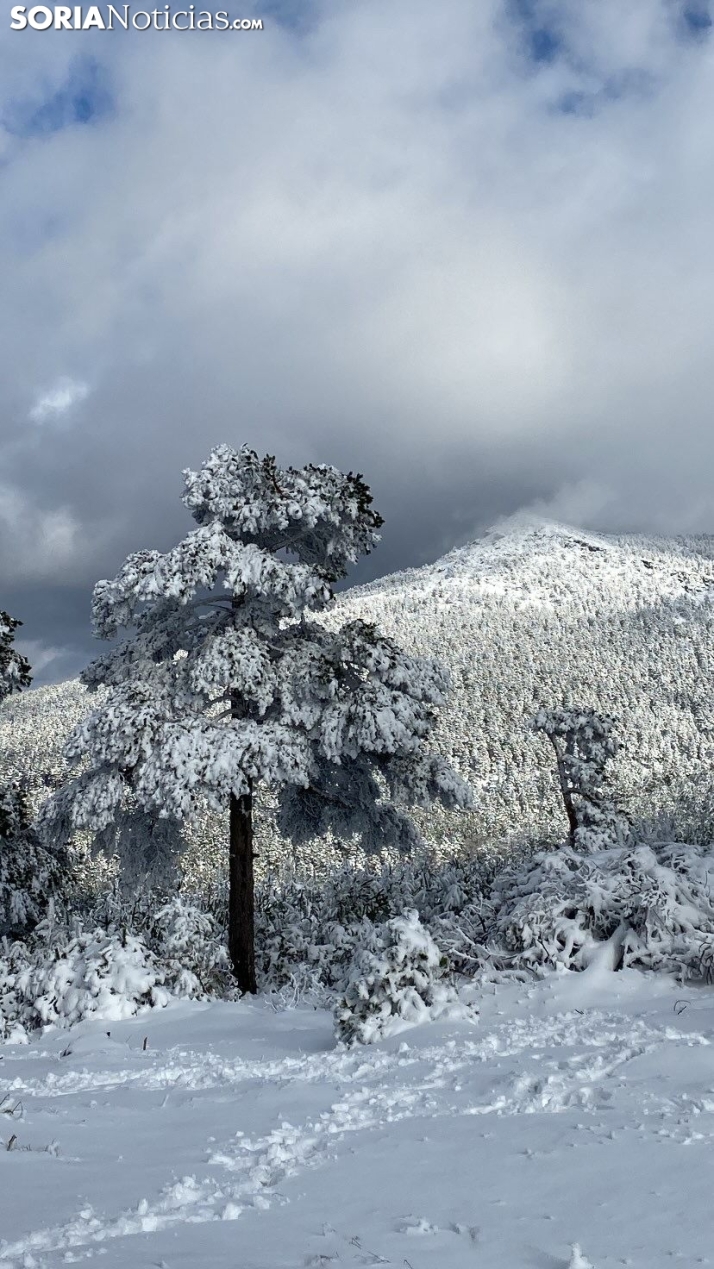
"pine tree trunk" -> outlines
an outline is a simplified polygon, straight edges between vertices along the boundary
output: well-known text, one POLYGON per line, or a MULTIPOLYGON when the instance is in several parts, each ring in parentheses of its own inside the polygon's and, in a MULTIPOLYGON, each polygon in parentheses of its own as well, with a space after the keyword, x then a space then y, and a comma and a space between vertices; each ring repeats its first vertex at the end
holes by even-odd
POLYGON ((229 953, 234 975, 241 992, 255 994, 257 990, 255 970, 254 917, 253 829, 252 822, 252 792, 238 798, 231 794, 230 803, 229 901, 229 922, 228 935, 229 953))
POLYGON ((550 738, 555 751, 557 760, 557 767, 559 782, 569 826, 569 844, 572 849, 575 845, 575 834, 578 827, 578 820, 576 811, 573 801, 572 792, 567 777, 563 757, 554 738, 550 738))
MULTIPOLYGON (((240 798, 231 793, 230 802, 229 864, 229 914, 228 941, 229 955, 237 984, 242 993, 257 994, 255 967, 254 916, 255 903, 253 858, 252 788, 240 798)), ((245 705, 237 691, 231 690, 230 695, 231 718, 242 718, 245 705)), ((232 608, 235 615, 242 606, 243 599, 233 596, 232 608)))

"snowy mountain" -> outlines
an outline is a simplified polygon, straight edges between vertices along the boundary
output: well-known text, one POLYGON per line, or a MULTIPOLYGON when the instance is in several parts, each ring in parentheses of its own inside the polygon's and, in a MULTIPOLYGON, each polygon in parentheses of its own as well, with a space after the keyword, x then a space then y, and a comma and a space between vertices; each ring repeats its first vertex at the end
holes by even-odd
MULTIPOLYGON (((625 750, 619 763, 619 785, 627 806, 635 815, 690 809, 696 789, 709 790, 714 750, 712 735, 712 668, 714 664, 714 537, 669 540, 639 536, 604 536, 547 523, 511 521, 472 544, 455 549, 433 565, 396 574, 345 594, 339 610, 374 622, 409 649, 445 658, 452 672, 455 694, 437 732, 441 749, 478 788, 480 805, 466 832, 477 840, 526 832, 562 832, 560 807, 553 791, 549 753, 543 740, 529 733, 528 723, 538 708, 571 700, 619 715, 625 750)), ((443 833, 455 832, 448 817, 438 816, 443 833)))
MULTIPOLYGON (((331 622, 359 617, 375 623, 411 651, 440 657, 450 665, 455 691, 438 727, 437 740, 442 751, 473 784, 479 796, 478 810, 464 819, 442 812, 430 817, 428 832, 449 842, 474 843, 535 832, 551 837, 563 832, 562 812, 553 790, 550 753, 544 740, 528 732, 529 721, 538 708, 571 700, 618 714, 625 748, 618 767, 618 783, 631 813, 656 816, 676 809, 680 816, 701 815, 711 780, 714 751, 711 672, 714 661, 714 537, 664 539, 639 536, 604 536, 549 523, 513 521, 498 526, 477 542, 453 550, 433 565, 398 573, 340 595, 331 622)), ((59 766, 62 740, 90 703, 82 686, 72 680, 7 702, 0 717, 0 749, 5 765, 29 765, 37 772, 59 766)))

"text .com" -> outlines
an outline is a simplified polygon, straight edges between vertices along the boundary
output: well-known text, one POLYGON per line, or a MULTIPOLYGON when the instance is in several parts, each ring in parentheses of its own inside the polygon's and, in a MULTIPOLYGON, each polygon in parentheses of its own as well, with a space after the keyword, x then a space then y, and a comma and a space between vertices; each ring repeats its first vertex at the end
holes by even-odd
POLYGON ((211 12, 197 9, 193 3, 185 10, 172 10, 170 5, 166 4, 151 11, 133 10, 130 5, 82 6, 12 6, 11 13, 11 30, 22 30, 29 28, 40 31, 52 29, 57 30, 119 29, 128 30, 237 30, 242 31, 263 30, 263 20, 258 18, 231 18, 226 11, 211 12))

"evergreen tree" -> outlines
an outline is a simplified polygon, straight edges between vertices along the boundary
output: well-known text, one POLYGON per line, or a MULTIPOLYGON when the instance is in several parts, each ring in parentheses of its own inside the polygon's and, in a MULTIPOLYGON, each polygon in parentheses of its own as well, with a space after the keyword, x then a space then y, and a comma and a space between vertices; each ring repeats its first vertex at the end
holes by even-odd
MULTIPOLYGON (((21 937, 33 928, 45 913, 49 900, 59 892, 65 860, 63 856, 44 847, 31 823, 26 781, 16 780, 0 786, 0 936, 21 937)), ((15 631, 21 622, 0 610, 0 702, 31 683, 30 663, 13 647, 15 631)))
POLYGON ((563 707, 538 711, 533 723, 534 729, 547 737, 555 752, 559 786, 569 824, 569 843, 573 848, 592 849, 618 839, 626 816, 616 808, 612 795, 608 765, 618 752, 619 742, 615 734, 617 720, 612 716, 598 713, 591 708, 563 707))
POLYGON ((0 788, 0 937, 24 938, 46 914, 50 900, 59 897, 66 883, 68 860, 65 851, 48 849, 32 824, 26 782, 15 781, 0 788))
POLYGON ((13 646, 15 629, 22 624, 19 620, 11 617, 4 611, 0 610, 0 702, 13 692, 18 692, 31 683, 30 664, 13 646))
POLYGON ((390 843, 408 849, 418 838, 404 805, 469 806, 470 790, 443 759, 425 749, 436 711, 446 698, 449 677, 437 662, 407 655, 370 625, 355 620, 334 631, 310 615, 330 605, 334 583, 346 576, 349 565, 375 546, 381 521, 362 477, 324 465, 280 470, 272 457, 259 458, 253 450, 218 446, 198 472, 186 471, 184 502, 199 525, 170 552, 142 551, 129 556, 115 580, 98 582, 93 599, 93 627, 100 638, 112 639, 122 627, 134 632, 81 676, 88 688, 109 687, 107 698, 71 735, 66 756, 84 770, 48 803, 42 816, 45 830, 56 833, 73 825, 98 831, 110 823, 129 796, 148 810, 182 819, 195 815, 205 797, 213 808, 229 810, 229 953, 240 990, 255 992, 252 805, 255 787, 262 781, 277 791, 281 829, 296 842, 330 830, 341 836, 357 835, 369 851, 390 843))

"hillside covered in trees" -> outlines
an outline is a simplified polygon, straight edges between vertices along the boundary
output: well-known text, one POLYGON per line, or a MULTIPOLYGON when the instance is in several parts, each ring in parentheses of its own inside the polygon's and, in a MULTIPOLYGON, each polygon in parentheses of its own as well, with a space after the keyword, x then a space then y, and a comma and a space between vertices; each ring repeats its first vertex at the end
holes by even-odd
MULTIPOLYGON (((455 549, 432 565, 395 574, 341 594, 327 621, 339 624, 356 617, 374 623, 409 652, 440 657, 452 672, 453 692, 435 733, 436 746, 472 784, 476 794, 476 810, 457 817, 436 809, 420 819, 425 837, 447 850, 529 838, 561 839, 566 828, 546 742, 529 725, 538 709, 573 700, 619 717, 623 748, 618 758, 616 778, 621 802, 633 817, 664 820, 675 813, 678 831, 702 835, 707 825, 714 743, 712 733, 712 667, 714 663, 714 536, 673 539, 599 535, 545 523, 524 523, 494 529, 477 542, 455 549)), ((0 720, 0 750, 5 768, 33 770, 40 786, 42 772, 62 770, 61 750, 66 735, 88 710, 87 694, 78 682, 72 681, 23 694, 7 702, 0 720)), ((282 849, 265 807, 258 831, 264 859, 277 863, 282 849)), ((211 844, 224 830, 208 817, 193 844, 193 854, 211 856, 211 844)))

